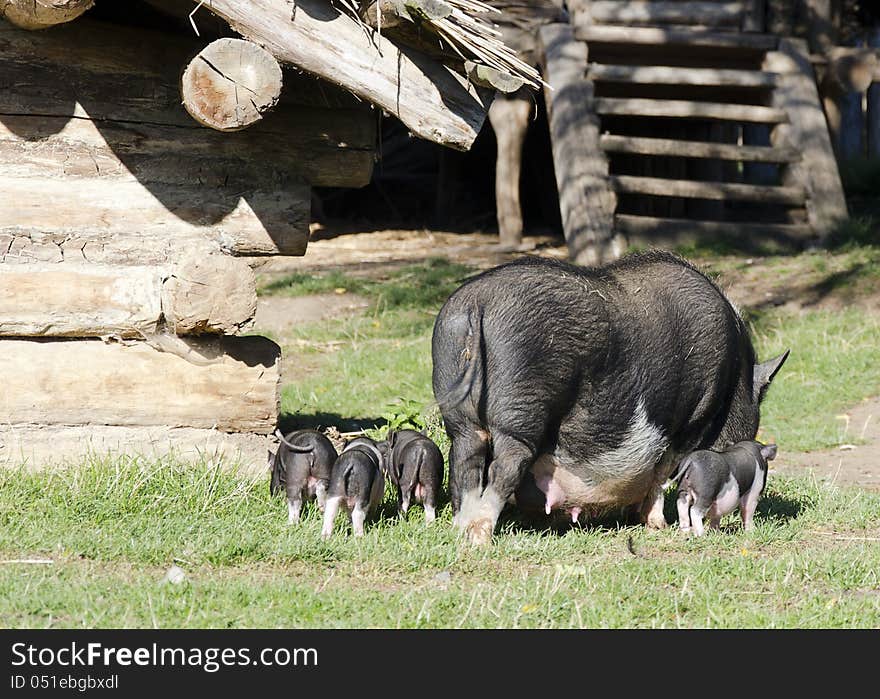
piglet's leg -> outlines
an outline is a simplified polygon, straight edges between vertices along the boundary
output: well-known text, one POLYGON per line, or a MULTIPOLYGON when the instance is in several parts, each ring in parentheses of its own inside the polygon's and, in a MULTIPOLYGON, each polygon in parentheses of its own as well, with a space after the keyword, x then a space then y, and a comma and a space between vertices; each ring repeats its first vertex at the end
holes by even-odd
POLYGON ((690 507, 692 503, 692 499, 688 493, 683 489, 678 492, 677 505, 679 527, 681 531, 686 532, 690 531, 691 527, 690 514, 690 507))
POLYGON ((332 534, 336 517, 338 513, 341 501, 341 496, 335 496, 328 499, 325 506, 323 523, 321 535, 323 539, 329 538, 332 534))
POLYGON ((318 506, 321 511, 324 511, 326 503, 327 497, 327 483, 323 481, 319 480, 316 484, 315 488, 315 492, 318 506))
POLYGON ((354 506, 351 515, 352 527, 355 536, 360 537, 364 536, 364 524, 366 519, 367 513, 366 509, 359 503, 354 506))
POLYGON ((431 523, 435 521, 436 517, 436 513, 434 505, 425 504, 424 508, 425 512, 425 517, 426 523, 431 523))
POLYGON ((690 507, 689 516, 691 524, 691 530, 694 536, 703 536, 704 532, 704 518, 709 507, 701 507, 699 504, 695 503, 690 507))
POLYGON ((301 515, 302 501, 301 499, 290 498, 288 501, 288 523, 289 525, 298 523, 301 515))

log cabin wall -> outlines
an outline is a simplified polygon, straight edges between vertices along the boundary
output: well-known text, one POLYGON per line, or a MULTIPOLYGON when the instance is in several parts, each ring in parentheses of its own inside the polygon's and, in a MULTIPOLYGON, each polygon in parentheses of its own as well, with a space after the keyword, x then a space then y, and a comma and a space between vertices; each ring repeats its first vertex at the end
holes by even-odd
POLYGON ((235 456, 247 445, 247 459, 265 458, 265 438, 276 426, 279 410, 280 348, 266 338, 243 336, 251 327, 256 307, 255 278, 249 262, 265 255, 304 255, 308 241, 311 185, 358 187, 369 181, 374 159, 376 120, 369 106, 328 84, 286 70, 280 103, 249 129, 225 134, 199 126, 181 105, 179 79, 183 68, 208 40, 116 25, 86 16, 74 22, 32 33, 0 20, 0 373, 5 377, 0 402, 0 462, 33 461, 46 452, 33 447, 50 441, 54 455, 63 458, 94 450, 127 451, 168 446, 194 455, 214 446, 235 456))

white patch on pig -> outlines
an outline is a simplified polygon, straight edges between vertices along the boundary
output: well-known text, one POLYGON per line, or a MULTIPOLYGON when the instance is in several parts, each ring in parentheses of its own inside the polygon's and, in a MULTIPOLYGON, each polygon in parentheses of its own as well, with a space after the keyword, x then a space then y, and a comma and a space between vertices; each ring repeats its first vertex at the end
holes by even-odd
POLYGON ((288 500, 288 524, 293 524, 297 523, 300 519, 302 503, 300 500, 295 502, 288 500))
POLYGON ((581 463, 564 453, 555 455, 541 454, 531 468, 537 487, 546 495, 545 509, 557 509, 568 506, 583 506, 593 504, 608 506, 641 503, 655 483, 655 469, 668 449, 668 441, 659 428, 649 421, 643 400, 640 399, 627 430, 619 446, 600 455, 587 463, 581 463))
POLYGON ((709 511, 710 517, 715 521, 735 510, 739 502, 740 493, 738 484, 732 473, 730 475, 712 504, 709 511))

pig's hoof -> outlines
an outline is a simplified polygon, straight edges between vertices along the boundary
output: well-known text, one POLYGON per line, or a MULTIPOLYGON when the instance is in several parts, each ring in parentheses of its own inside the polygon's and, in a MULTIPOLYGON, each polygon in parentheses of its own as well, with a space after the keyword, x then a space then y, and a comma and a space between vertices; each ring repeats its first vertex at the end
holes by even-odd
POLYGON ((474 545, 479 546, 483 546, 488 545, 491 541, 494 527, 492 521, 488 518, 480 518, 469 523, 466 529, 466 535, 469 542, 474 545))
POLYGON ((654 529, 658 529, 658 530, 667 528, 668 524, 662 514, 655 515, 653 513, 648 516, 646 523, 647 528, 654 529))

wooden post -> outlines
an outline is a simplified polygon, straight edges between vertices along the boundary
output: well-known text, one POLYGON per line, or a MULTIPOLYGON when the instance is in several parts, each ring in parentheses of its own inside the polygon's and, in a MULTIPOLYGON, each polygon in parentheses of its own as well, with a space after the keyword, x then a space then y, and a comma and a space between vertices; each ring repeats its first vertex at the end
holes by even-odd
POLYGON ((282 69, 271 53, 252 42, 229 38, 223 38, 214 41, 197 54, 182 73, 180 88, 183 104, 191 116, 202 125, 221 131, 237 131, 257 122, 278 103, 282 87, 282 69))
POLYGON ((74 20, 93 6, 95 0, 0 0, 0 16, 20 28, 31 30, 38 30, 74 20))
MULTIPOLYGON (((868 157, 880 158, 880 67, 875 71, 873 83, 867 88, 867 150, 868 157)), ((875 49, 880 53, 880 26, 876 26, 869 32, 868 43, 869 47, 875 49)))
POLYGON ((599 142, 599 121, 594 109, 593 83, 585 78, 587 66, 587 44, 575 40, 570 25, 553 24, 540 28, 538 50, 544 69, 544 78, 550 86, 545 91, 554 164, 564 231, 571 260, 579 264, 594 265, 614 259, 622 254, 624 246, 620 238, 614 236, 613 219, 617 201, 608 177, 608 162, 599 142))
POLYGON ((742 27, 744 32, 765 32, 765 20, 766 0, 747 0, 743 23, 742 27))
POLYGON ((806 44, 803 40, 781 39, 778 51, 767 53, 764 68, 781 74, 779 84, 773 95, 773 105, 788 112, 790 123, 778 124, 771 136, 772 145, 787 145, 800 149, 804 159, 787 167, 782 184, 800 185, 806 188, 808 198, 806 206, 811 227, 822 239, 830 233, 836 224, 848 215, 845 197, 818 92, 806 44))

